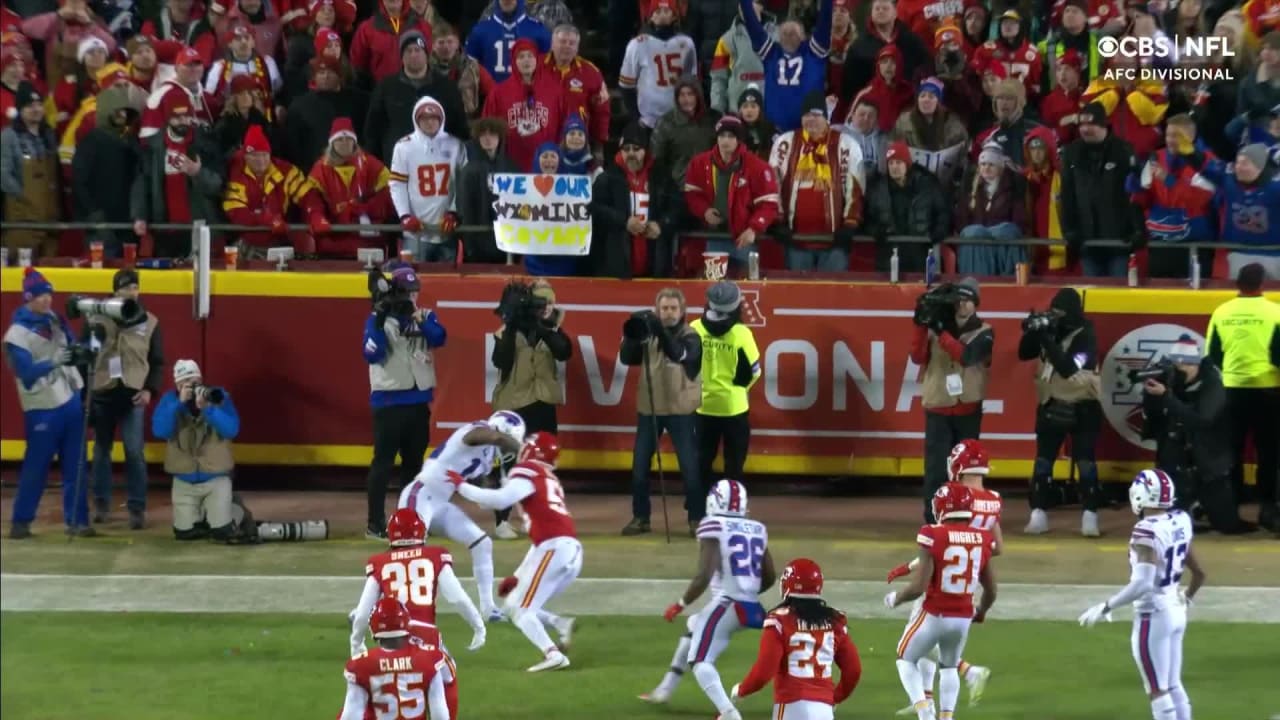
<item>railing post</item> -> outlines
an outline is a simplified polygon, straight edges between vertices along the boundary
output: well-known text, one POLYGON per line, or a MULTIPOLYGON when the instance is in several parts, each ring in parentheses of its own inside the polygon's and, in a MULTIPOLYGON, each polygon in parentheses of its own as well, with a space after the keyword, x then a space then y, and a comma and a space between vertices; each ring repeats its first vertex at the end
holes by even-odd
POLYGON ((211 231, 203 219, 194 223, 192 230, 193 258, 193 318, 200 320, 205 319, 209 316, 211 293, 211 231))

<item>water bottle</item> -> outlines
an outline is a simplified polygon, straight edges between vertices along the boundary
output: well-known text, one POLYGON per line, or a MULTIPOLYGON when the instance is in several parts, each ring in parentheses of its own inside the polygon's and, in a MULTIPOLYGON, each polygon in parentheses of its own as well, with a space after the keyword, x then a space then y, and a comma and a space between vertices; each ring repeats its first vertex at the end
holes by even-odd
POLYGON ((1138 268, 1136 254, 1130 253, 1128 260, 1128 267, 1127 272, 1128 286, 1132 288, 1138 287, 1138 268))
POLYGON ((1191 288, 1197 290, 1201 288, 1201 265, 1198 256, 1198 252, 1194 250, 1191 252, 1190 285, 1191 288))
POLYGON ((748 255, 748 279, 754 281, 760 279, 760 270, 759 253, 755 250, 751 250, 748 255))
POLYGON ((897 248, 893 248, 890 260, 890 282, 896 285, 899 281, 899 254, 897 248))
POLYGON ((926 286, 931 286, 935 281, 937 274, 937 258, 935 250, 931 248, 928 252, 925 265, 925 282, 926 286))

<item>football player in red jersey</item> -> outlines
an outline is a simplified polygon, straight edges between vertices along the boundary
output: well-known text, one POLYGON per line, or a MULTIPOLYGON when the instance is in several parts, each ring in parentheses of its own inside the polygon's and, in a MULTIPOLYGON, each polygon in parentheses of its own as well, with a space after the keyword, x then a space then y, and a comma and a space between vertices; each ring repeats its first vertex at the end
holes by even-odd
POLYGON ((570 618, 562 618, 544 610, 545 603, 569 586, 580 574, 583 558, 583 547, 577 538, 574 522, 565 503, 564 490, 553 472, 560 451, 555 435, 539 431, 527 438, 515 464, 507 473, 501 489, 484 489, 464 482, 460 476, 449 478, 458 487, 458 494, 489 509, 502 510, 520 503, 528 520, 528 535, 533 545, 513 576, 505 578, 499 585, 499 595, 506 598, 506 610, 517 627, 543 654, 543 660, 527 669, 530 673, 569 667, 570 661, 563 651, 570 642, 574 621, 570 618), (551 641, 543 624, 556 628, 559 635, 559 645, 551 641))
POLYGON ((378 601, 373 609, 370 625, 378 646, 349 659, 345 668, 347 690, 344 705, 338 720, 364 720, 375 717, 379 720, 409 720, 423 717, 428 710, 431 720, 449 720, 454 717, 446 700, 445 685, 452 680, 452 671, 439 647, 428 644, 409 633, 410 614, 403 604, 388 596, 378 601))
POLYGON ((427 529, 420 515, 414 509, 402 508, 394 513, 387 526, 390 550, 371 556, 365 568, 366 582, 358 604, 352 615, 351 652, 353 656, 364 650, 365 631, 375 604, 382 597, 393 597, 406 606, 415 625, 435 626, 437 596, 442 595, 454 605, 473 630, 473 638, 468 649, 474 651, 483 646, 486 640, 486 628, 479 613, 453 572, 451 555, 444 548, 426 545, 427 529))
MULTIPOLYGON (((984 478, 990 473, 990 463, 984 447, 978 440, 964 440, 954 447, 948 459, 948 481, 962 484, 970 489, 974 497, 970 526, 990 531, 993 536, 993 556, 1000 555, 1003 546, 1000 516, 1002 509, 1002 499, 998 493, 984 488, 984 478)), ((989 668, 972 664, 961 659, 958 669, 969 690, 970 706, 977 705, 981 699, 991 673, 989 668)), ((932 701, 938 654, 936 648, 918 662, 927 700, 932 701)), ((888 575, 888 583, 907 575, 918 566, 918 558, 893 568, 888 575)), ((915 714, 915 709, 909 706, 898 711, 898 716, 915 714)))
POLYGON ((908 588, 901 592, 890 592, 885 598, 886 605, 892 609, 923 596, 923 602, 913 614, 897 647, 897 666, 901 680, 919 720, 935 720, 933 706, 926 698, 917 662, 937 645, 939 655, 939 720, 953 719, 960 686, 958 666, 971 622, 982 622, 996 598, 996 581, 989 561, 993 547, 992 534, 984 529, 971 527, 973 493, 963 484, 948 482, 939 489, 932 500, 933 510, 939 524, 922 526, 916 535, 920 550, 917 569, 908 588), (979 584, 983 591, 976 613, 973 596, 979 584))
POLYGON ((756 662, 741 683, 734 685, 730 692, 731 699, 745 697, 763 688, 772 680, 774 685, 774 717, 790 720, 833 720, 835 706, 847 699, 857 686, 862 670, 858 651, 848 634, 846 617, 843 613, 828 606, 822 598, 823 576, 818 563, 806 558, 792 560, 785 568, 781 577, 782 604, 772 610, 765 621, 756 662), (841 674, 838 686, 832 681, 832 664, 839 668, 841 674))

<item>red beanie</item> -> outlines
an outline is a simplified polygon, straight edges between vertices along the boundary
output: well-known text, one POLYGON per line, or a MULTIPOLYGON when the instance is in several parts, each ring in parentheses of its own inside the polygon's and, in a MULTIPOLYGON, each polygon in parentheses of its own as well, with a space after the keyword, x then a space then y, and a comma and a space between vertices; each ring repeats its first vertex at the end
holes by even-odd
POLYGON ((244 138, 243 146, 246 153, 263 152, 270 154, 271 148, 265 133, 260 125, 255 124, 250 126, 244 138))
POLYGON ((319 28, 315 35, 314 42, 315 56, 323 56, 326 48, 333 43, 338 43, 340 47, 342 42, 340 34, 330 28, 319 28))

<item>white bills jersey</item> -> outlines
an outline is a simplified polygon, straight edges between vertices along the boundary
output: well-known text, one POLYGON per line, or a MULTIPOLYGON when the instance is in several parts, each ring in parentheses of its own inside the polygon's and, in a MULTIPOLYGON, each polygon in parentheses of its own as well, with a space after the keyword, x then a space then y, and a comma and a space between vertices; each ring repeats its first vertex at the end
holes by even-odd
POLYGON ((637 93, 636 99, 641 122, 647 128, 654 128, 659 118, 675 107, 675 86, 682 76, 697 76, 697 62, 695 44, 688 35, 677 33, 665 40, 652 35, 642 34, 632 39, 627 46, 619 77, 620 88, 635 89, 637 93))
POLYGON ((710 593, 713 600, 726 597, 736 601, 753 603, 757 602, 761 587, 761 574, 767 543, 767 529, 763 523, 751 519, 725 516, 707 516, 700 522, 696 534, 698 540, 711 539, 719 542, 720 556, 720 567, 715 571, 710 584, 710 593))
MULTIPOLYGON (((414 216, 427 225, 438 225, 446 213, 456 211, 456 183, 458 174, 466 163, 465 144, 447 132, 442 120, 440 130, 431 138, 415 125, 414 130, 395 144, 389 171, 391 196, 397 217, 414 216)), ((438 108, 442 118, 444 111, 438 102, 428 96, 420 99, 414 107, 414 118, 426 106, 431 105, 438 108)), ((423 240, 439 237, 439 233, 423 232, 423 240)))
POLYGON ((463 426, 454 431, 444 443, 436 447, 424 462, 422 469, 412 482, 402 492, 398 507, 413 507, 422 513, 422 506, 438 507, 450 501, 457 488, 447 480, 449 470, 456 472, 469 481, 483 478, 490 473, 498 456, 498 447, 490 445, 469 446, 463 440, 473 429, 489 427, 484 421, 477 421, 463 426))
MULTIPOLYGON (((1140 597, 1134 603, 1135 612, 1144 613, 1163 610, 1179 602, 1178 589, 1184 567, 1184 563, 1193 539, 1193 528, 1190 516, 1181 510, 1173 509, 1164 514, 1138 520, 1132 532, 1130 544, 1152 548, 1156 557, 1156 588, 1140 597)), ((1137 563, 1136 553, 1131 549, 1129 554, 1131 566, 1137 563)))

